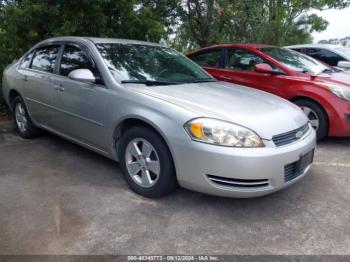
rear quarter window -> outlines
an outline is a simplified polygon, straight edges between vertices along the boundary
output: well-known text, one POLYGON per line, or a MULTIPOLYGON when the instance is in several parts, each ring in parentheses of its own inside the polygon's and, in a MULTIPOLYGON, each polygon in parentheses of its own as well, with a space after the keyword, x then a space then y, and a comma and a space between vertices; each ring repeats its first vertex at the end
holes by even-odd
POLYGON ((21 60, 20 65, 21 68, 29 68, 30 64, 31 61, 34 53, 34 51, 33 51, 28 54, 21 60))

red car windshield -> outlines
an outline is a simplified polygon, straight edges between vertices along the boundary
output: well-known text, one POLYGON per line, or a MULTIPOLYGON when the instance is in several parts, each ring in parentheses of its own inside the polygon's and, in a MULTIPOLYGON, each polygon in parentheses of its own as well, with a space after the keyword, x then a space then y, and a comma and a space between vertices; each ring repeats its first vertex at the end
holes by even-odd
POLYGON ((264 53, 278 61, 287 67, 293 70, 306 73, 313 74, 318 74, 329 71, 332 72, 333 70, 329 67, 312 58, 295 51, 285 48, 269 47, 261 48, 260 51, 264 52, 264 53))

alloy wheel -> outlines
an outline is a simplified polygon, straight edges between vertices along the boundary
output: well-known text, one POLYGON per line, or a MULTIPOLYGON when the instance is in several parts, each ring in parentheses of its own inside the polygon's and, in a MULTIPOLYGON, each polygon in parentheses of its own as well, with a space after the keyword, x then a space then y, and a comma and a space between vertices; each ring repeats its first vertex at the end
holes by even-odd
POLYGON ((157 152, 150 142, 142 138, 135 138, 129 142, 126 148, 125 157, 126 165, 129 175, 133 180, 136 183, 140 186, 146 188, 152 187, 157 181, 159 177, 160 173, 160 163, 159 158, 157 152))
POLYGON ((301 106, 301 108, 305 114, 308 118, 311 125, 316 131, 318 130, 319 126, 320 123, 319 118, 316 112, 310 108, 305 106, 301 106))
POLYGON ((19 130, 23 133, 27 131, 28 124, 28 120, 26 116, 26 113, 24 107, 21 103, 17 103, 15 109, 15 120, 19 130))

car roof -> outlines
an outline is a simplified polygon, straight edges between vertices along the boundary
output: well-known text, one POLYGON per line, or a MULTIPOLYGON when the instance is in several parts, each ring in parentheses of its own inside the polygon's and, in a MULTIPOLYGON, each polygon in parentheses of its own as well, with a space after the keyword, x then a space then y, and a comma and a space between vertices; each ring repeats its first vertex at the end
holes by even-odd
POLYGON ((241 48, 256 49, 270 47, 275 47, 277 48, 278 46, 269 45, 265 44, 261 44, 245 43, 234 43, 230 44, 222 44, 214 45, 202 48, 188 54, 186 55, 190 55, 207 50, 209 50, 215 48, 241 48))
POLYGON ((207 48, 220 47, 232 47, 253 48, 255 49, 267 47, 275 47, 277 46, 262 44, 245 43, 234 43, 230 44, 223 44, 215 45, 207 47, 207 48))
POLYGON ((300 45, 296 45, 284 46, 287 48, 318 48, 331 49, 335 49, 343 46, 339 45, 327 44, 302 44, 300 45))
POLYGON ((39 43, 42 44, 60 41, 72 41, 85 42, 87 41, 92 42, 96 44, 109 43, 132 44, 146 45, 155 46, 162 46, 162 45, 155 43, 143 41, 127 39, 107 38, 90 37, 70 36, 64 36, 62 37, 49 38, 39 43))
POLYGON ((237 46, 248 47, 257 49, 261 48, 272 47, 279 47, 277 46, 265 44, 253 44, 247 43, 249 44, 238 44, 234 45, 237 46))

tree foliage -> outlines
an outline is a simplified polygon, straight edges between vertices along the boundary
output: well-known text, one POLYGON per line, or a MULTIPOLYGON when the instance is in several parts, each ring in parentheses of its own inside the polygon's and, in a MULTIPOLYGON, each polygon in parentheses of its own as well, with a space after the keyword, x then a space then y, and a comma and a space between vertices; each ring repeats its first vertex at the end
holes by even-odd
POLYGON ((0 11, 0 45, 1 50, 0 55, 0 67, 4 66, 3 62, 9 62, 9 58, 13 59, 22 54, 35 43, 50 37, 68 35, 107 37, 130 38, 158 42, 161 38, 166 38, 168 33, 166 29, 172 22, 167 18, 172 16, 172 7, 176 1, 128 0, 76 0, 72 1, 68 0, 8 0, 1 2, 0 11))
MULTIPOLYGON (((158 42, 162 39, 166 40, 171 31, 171 26, 174 22, 176 8, 177 4, 177 0, 164 0, 160 1, 154 0, 73 0, 0 0, 0 72, 2 75, 3 68, 14 59, 18 58, 32 46, 36 43, 50 37, 70 35, 104 37, 127 38, 158 42)), ((1 97, 1 87, 0 89, 0 99, 1 97)))
POLYGON ((350 4, 350 0, 266 0, 262 1, 248 0, 185 0, 180 4, 179 11, 182 22, 177 31, 177 36, 174 41, 174 46, 183 46, 190 48, 203 47, 217 43, 240 42, 254 42, 279 45, 310 42, 312 41, 311 34, 314 31, 322 31, 326 29, 328 22, 322 18, 316 15, 308 15, 308 11, 313 10, 321 10, 335 8, 344 8, 350 4))
POLYGON ((34 44, 49 37, 68 35, 126 38, 160 42, 166 42, 180 50, 187 50, 218 43, 237 42, 256 42, 280 45, 287 44, 311 42, 311 32, 325 30, 329 22, 315 15, 308 15, 308 11, 313 9, 320 10, 332 8, 343 8, 349 5, 350 0, 73 0, 0 0, 0 74, 7 64, 21 55, 34 44))

